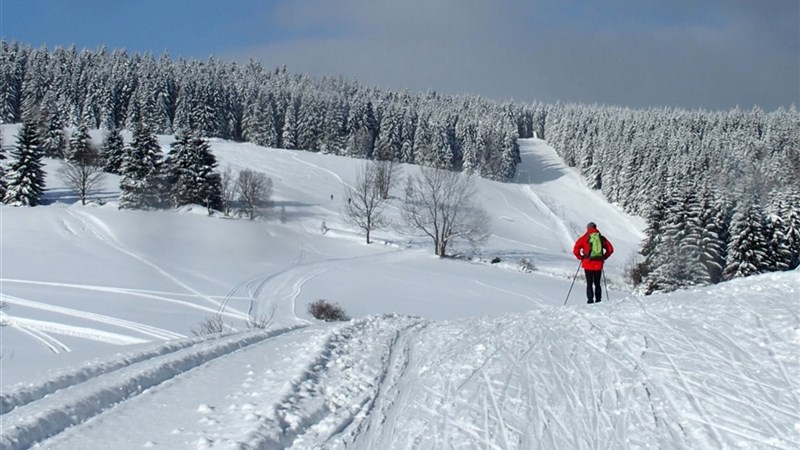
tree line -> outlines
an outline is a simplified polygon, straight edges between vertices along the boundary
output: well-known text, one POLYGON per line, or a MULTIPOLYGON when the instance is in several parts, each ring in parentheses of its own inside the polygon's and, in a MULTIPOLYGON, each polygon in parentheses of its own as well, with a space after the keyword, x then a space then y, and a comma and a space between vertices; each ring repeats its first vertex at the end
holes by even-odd
MULTIPOLYGON (((212 136, 271 147, 299 149, 381 161, 393 161, 464 172, 499 181, 513 180, 519 158, 517 138, 538 137, 547 140, 569 165, 579 169, 591 188, 601 190, 610 201, 649 220, 640 260, 631 264, 631 278, 643 292, 663 291, 769 271, 793 269, 800 263, 800 115, 794 108, 767 113, 761 110, 716 112, 658 108, 638 110, 595 105, 499 103, 474 96, 443 96, 434 92, 414 93, 384 90, 333 77, 314 78, 289 73, 285 68, 268 70, 254 60, 244 64, 176 59, 116 51, 33 48, 14 42, 0 41, 0 118, 5 122, 31 123, 43 155, 68 158, 64 127, 106 128, 108 137, 104 143, 103 164, 106 171, 123 174, 123 206, 177 205, 185 195, 173 193, 168 199, 154 197, 161 173, 152 134, 186 134, 175 142, 200 156, 192 163, 175 156, 210 179, 213 187, 226 176, 209 168, 200 138, 212 136), (133 143, 126 147, 117 136, 123 127, 134 131, 133 143)), ((6 193, 41 189, 36 184, 19 188, 17 161, 31 161, 29 156, 15 154, 4 178, 6 193)), ((210 208, 220 207, 216 187, 193 188, 191 197, 210 208)), ((173 172, 169 186, 186 184, 173 172)))

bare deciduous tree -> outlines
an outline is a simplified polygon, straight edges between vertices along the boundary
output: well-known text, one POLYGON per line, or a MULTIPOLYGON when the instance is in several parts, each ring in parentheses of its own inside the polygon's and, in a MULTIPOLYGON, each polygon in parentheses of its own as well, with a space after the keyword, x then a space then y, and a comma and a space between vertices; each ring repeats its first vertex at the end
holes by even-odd
POLYGON ((399 165, 394 161, 386 160, 383 160, 375 162, 376 170, 375 182, 379 191, 381 199, 384 200, 388 199, 390 191, 399 181, 399 165))
POLYGON ((234 172, 230 166, 228 166, 221 172, 221 189, 223 208, 223 212, 225 216, 229 216, 236 200, 237 190, 237 184, 234 172))
POLYGON ((477 246, 490 236, 490 220, 486 210, 472 202, 476 191, 473 180, 470 176, 451 171, 422 167, 418 175, 409 177, 406 184, 403 218, 407 226, 428 236, 433 240, 436 256, 445 257, 448 244, 458 239, 464 239, 477 246))
POLYGON ((383 215, 383 204, 380 193, 380 185, 378 181, 379 172, 377 163, 367 162, 357 175, 354 185, 346 187, 345 194, 346 201, 344 217, 350 223, 365 231, 366 235, 366 243, 370 244, 370 232, 387 224, 383 215))
POLYGON ((254 219, 260 209, 267 206, 271 197, 273 185, 272 180, 263 173, 244 168, 239 174, 237 181, 237 186, 239 205, 240 211, 248 216, 250 220, 254 219))
POLYGON ((84 206, 87 198, 98 193, 101 189, 105 179, 104 164, 99 152, 94 146, 89 146, 88 150, 69 159, 57 170, 58 175, 69 189, 77 193, 84 206))

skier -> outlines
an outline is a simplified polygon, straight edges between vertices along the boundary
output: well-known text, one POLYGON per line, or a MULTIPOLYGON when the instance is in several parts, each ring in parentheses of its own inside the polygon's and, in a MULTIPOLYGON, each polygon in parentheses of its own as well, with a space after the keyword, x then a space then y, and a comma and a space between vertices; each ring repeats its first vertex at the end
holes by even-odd
POLYGON ((601 302, 602 295, 601 288, 601 278, 604 261, 610 257, 614 250, 610 241, 600 234, 594 222, 588 222, 586 233, 576 241, 573 250, 575 257, 582 261, 581 265, 584 269, 586 278, 587 286, 586 291, 589 304, 601 302))

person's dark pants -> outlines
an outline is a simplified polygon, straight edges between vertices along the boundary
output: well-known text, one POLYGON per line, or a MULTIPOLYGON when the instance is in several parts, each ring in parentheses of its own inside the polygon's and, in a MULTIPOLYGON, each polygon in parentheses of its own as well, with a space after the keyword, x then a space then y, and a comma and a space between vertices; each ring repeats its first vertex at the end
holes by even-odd
POLYGON ((586 270, 585 268, 585 273, 587 285, 586 291, 587 295, 588 303, 601 302, 602 295, 601 286, 601 278, 602 270, 586 270))

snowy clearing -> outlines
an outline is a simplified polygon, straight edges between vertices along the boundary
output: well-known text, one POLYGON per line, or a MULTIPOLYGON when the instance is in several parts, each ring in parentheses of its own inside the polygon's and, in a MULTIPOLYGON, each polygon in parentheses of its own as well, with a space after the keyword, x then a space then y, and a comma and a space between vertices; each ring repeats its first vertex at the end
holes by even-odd
MULTIPOLYGON (((53 174, 58 162, 48 161, 48 205, 34 208, 0 207, 1 249, 0 299, 7 304, 0 333, 0 448, 234 449, 281 448, 433 449, 446 448, 549 449, 578 448, 799 448, 800 437, 800 271, 764 275, 699 289, 645 297, 630 296, 621 280, 625 265, 642 238, 642 220, 624 214, 593 191, 540 140, 521 141, 522 157, 516 184, 477 180, 480 201, 493 219, 492 236, 479 254, 457 247, 465 259, 437 259, 426 239, 388 229, 375 231, 372 246, 341 219, 345 184, 352 181, 363 161, 212 140, 212 148, 223 166, 261 170, 275 182, 274 207, 264 221, 209 217, 201 207, 169 211, 118 211, 115 202, 118 178, 109 177, 102 204, 79 205, 53 174), (562 306, 577 266, 570 247, 591 219, 618 249, 606 268, 610 290, 599 305, 585 305, 581 274, 566 305, 562 306), (307 314, 306 305, 321 298, 339 303, 354 320, 320 324, 307 314), (220 313, 229 329, 225 334, 191 338, 201 322, 220 313), (270 318, 268 330, 247 330, 247 316, 270 318), (532 274, 519 270, 523 257, 535 263, 532 274), (286 212, 285 224, 276 217, 280 207, 286 212)), ((388 212, 396 218, 400 200, 393 198, 388 212)), ((16 129, 4 125, 4 137, 16 129)))

